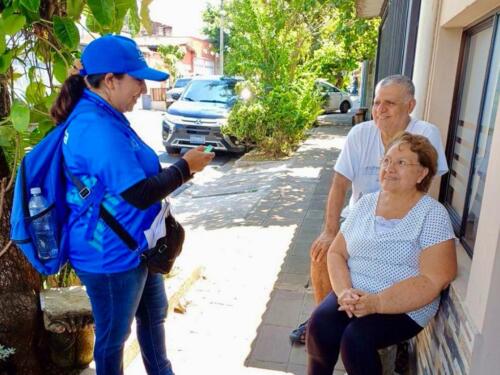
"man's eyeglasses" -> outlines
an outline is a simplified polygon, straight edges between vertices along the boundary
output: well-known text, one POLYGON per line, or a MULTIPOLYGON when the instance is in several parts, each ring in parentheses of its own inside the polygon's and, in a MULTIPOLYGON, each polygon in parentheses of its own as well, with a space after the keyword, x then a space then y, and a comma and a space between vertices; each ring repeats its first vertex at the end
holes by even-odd
POLYGON ((419 163, 411 163, 404 159, 400 159, 394 160, 388 157, 385 157, 381 159, 380 164, 381 168, 386 168, 393 164, 395 168, 399 169, 403 169, 410 166, 415 166, 422 165, 419 163))

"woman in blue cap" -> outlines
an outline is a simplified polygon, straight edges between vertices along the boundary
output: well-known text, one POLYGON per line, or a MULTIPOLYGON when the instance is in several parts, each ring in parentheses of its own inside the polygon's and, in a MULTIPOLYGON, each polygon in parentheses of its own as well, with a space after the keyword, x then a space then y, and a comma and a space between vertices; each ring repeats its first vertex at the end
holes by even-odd
MULTIPOLYGON (((214 153, 205 153, 201 147, 189 151, 179 161, 162 170, 156 153, 142 141, 132 129, 123 113, 132 110, 139 97, 146 92, 145 80, 163 81, 168 78, 168 74, 148 67, 135 41, 121 36, 106 35, 91 42, 82 53, 82 68, 65 81, 50 113, 57 123, 71 121, 65 133, 63 149, 66 166, 94 195, 100 192, 103 206, 132 238, 138 246, 133 252, 118 233, 107 225, 103 218, 91 210, 79 217, 69 229, 70 262, 85 286, 91 302, 95 324, 95 342, 94 357, 98 375, 123 374, 123 346, 130 333, 132 321, 136 318, 138 340, 147 374, 168 375, 174 374, 166 354, 164 324, 167 308, 167 302, 162 275, 150 273, 140 258, 141 253, 154 245, 155 237, 151 227, 156 216, 160 214, 163 199, 205 167, 214 157, 214 153)), ((66 200, 71 211, 70 223, 85 202, 82 191, 68 180, 66 200)))

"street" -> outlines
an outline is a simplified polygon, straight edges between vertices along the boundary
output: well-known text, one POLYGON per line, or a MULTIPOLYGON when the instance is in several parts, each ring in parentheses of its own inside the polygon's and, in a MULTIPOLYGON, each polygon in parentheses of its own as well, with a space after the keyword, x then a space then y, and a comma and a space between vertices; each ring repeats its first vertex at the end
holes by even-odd
MULTIPOLYGON (((162 130, 161 125, 164 112, 162 111, 154 111, 137 109, 132 112, 126 113, 126 116, 129 120, 133 128, 137 133, 158 155, 163 166, 166 166, 175 162, 181 156, 167 154, 162 142, 162 130)), ((234 156, 223 153, 218 153, 212 163, 210 164, 209 169, 216 168, 224 165, 229 162, 234 161, 234 156)))

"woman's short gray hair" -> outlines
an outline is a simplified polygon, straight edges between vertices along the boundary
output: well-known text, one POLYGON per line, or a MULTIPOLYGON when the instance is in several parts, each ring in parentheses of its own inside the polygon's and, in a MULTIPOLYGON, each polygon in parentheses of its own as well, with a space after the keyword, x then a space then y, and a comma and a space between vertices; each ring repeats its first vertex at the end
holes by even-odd
POLYGON ((413 98, 415 94, 415 87, 411 79, 403 75, 393 75, 386 77, 379 81, 376 87, 376 91, 377 90, 382 87, 390 85, 397 84, 403 86, 406 90, 411 99, 412 98, 413 98))

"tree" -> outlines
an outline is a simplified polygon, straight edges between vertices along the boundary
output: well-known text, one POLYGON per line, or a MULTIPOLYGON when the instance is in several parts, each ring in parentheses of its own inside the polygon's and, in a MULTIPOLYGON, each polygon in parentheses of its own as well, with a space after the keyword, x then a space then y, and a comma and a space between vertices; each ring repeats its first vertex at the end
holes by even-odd
POLYGON ((77 26, 98 33, 119 32, 126 19, 130 30, 138 31, 141 21, 147 29, 149 22, 147 6, 152 1, 142 0, 140 16, 136 0, 0 0, 0 221, 0 345, 14 348, 17 352, 8 359, 11 372, 21 374, 48 374, 47 362, 42 361, 43 333, 38 294, 42 286, 42 279, 30 266, 22 254, 10 241, 10 216, 13 181, 19 160, 28 149, 39 141, 54 125, 49 115, 49 110, 59 90, 60 84, 65 80, 68 69, 79 55, 80 38, 77 26), (85 17, 86 26, 80 22, 85 17))
POLYGON ((287 154, 303 137, 307 129, 314 121, 320 110, 319 100, 313 89, 314 77, 308 69, 304 69, 311 49, 312 39, 307 27, 310 8, 315 7, 315 2, 308 0, 282 1, 278 0, 267 1, 233 0, 227 7, 228 13, 227 17, 232 26, 230 44, 226 60, 225 70, 229 73, 244 76, 252 86, 253 99, 247 102, 240 101, 232 111, 225 132, 255 144, 266 152, 276 156, 287 154))
MULTIPOLYGON (((311 41, 307 65, 309 70, 319 76, 334 82, 341 80, 341 87, 344 83, 344 78, 347 73, 356 69, 360 61, 373 59, 376 51, 378 30, 380 19, 376 18, 368 20, 356 17, 355 0, 317 0, 283 1, 266 2, 274 5, 286 12, 298 6, 300 13, 284 15, 290 18, 296 18, 296 22, 303 22, 311 41)), ((247 26, 240 24, 235 25, 233 21, 233 13, 238 11, 239 2, 226 0, 224 4, 225 20, 224 34, 226 59, 230 59, 234 51, 240 49, 240 44, 231 41, 232 35, 247 31, 247 26)), ((203 30, 216 50, 219 50, 220 7, 208 4, 203 16, 205 26, 203 30)))
MULTIPOLYGON (((216 52, 220 52, 220 35, 221 11, 224 11, 224 14, 228 14, 227 7, 228 2, 224 3, 224 10, 217 6, 208 3, 202 17, 204 24, 203 33, 207 36, 209 41, 212 45, 215 51, 216 52)), ((224 53, 226 53, 228 50, 230 34, 231 24, 226 21, 224 27, 224 53)))
POLYGON ((369 60, 374 58, 377 46, 378 27, 380 22, 378 18, 369 20, 356 17, 354 0, 334 0, 324 4, 321 14, 322 18, 315 36, 315 45, 309 65, 315 69, 320 77, 325 78, 335 83, 342 89, 346 86, 349 72, 356 70, 360 61, 369 60))
MULTIPOLYGON (((288 153, 314 122, 319 111, 319 99, 314 87, 315 78, 327 78, 345 87, 346 74, 355 69, 359 61, 373 57, 375 51, 378 21, 356 19, 354 0, 233 0, 224 2, 229 35, 225 58, 225 71, 230 74, 241 75, 247 79, 254 92, 253 99, 247 102, 238 102, 232 111, 225 132, 236 136, 256 145, 271 154, 279 155, 288 153)), ((215 43, 220 9, 208 6, 204 18, 207 25, 205 31, 215 43)))
POLYGON ((162 59, 166 69, 174 80, 177 77, 178 73, 176 66, 177 62, 184 57, 184 52, 179 46, 173 45, 160 45, 158 48, 158 52, 162 59))

